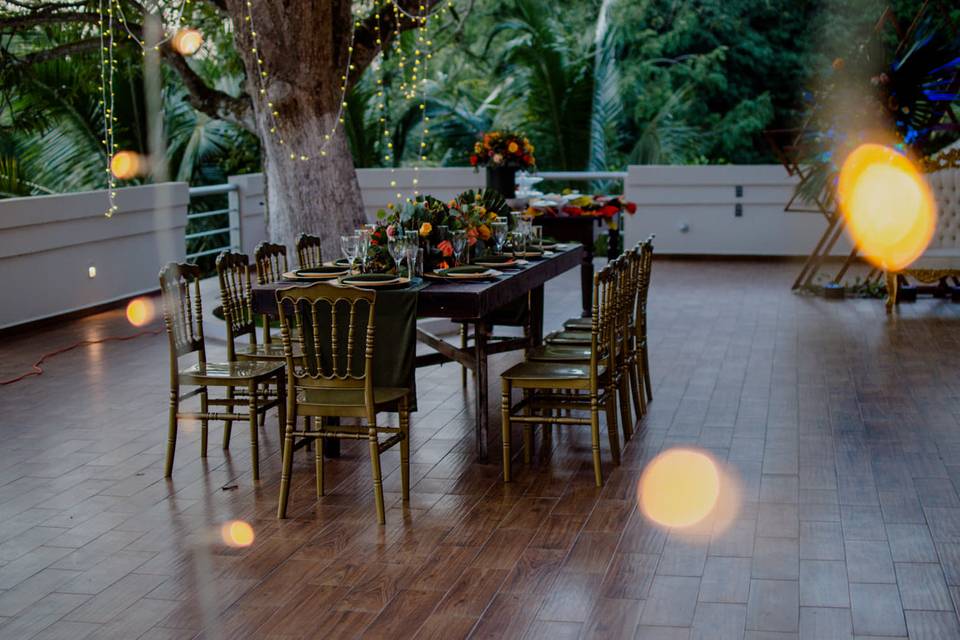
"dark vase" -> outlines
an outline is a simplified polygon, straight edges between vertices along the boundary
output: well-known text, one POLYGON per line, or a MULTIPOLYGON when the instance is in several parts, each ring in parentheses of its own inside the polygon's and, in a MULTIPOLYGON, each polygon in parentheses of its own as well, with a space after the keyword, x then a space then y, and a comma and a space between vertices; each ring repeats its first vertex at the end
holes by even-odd
POLYGON ((486 187, 500 192, 503 197, 509 199, 515 198, 516 194, 516 174, 518 170, 516 167, 488 167, 486 169, 486 187))

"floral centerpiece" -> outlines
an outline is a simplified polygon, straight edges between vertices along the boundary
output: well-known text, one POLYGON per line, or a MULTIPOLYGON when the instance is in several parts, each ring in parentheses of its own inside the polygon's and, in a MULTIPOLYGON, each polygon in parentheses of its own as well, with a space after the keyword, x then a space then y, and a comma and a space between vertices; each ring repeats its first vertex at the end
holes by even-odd
POLYGON ((515 198, 516 186, 516 171, 521 170, 528 170, 535 167, 534 147, 526 136, 521 133, 512 131, 495 131, 486 133, 474 144, 473 153, 469 156, 470 163, 474 168, 486 167, 487 189, 494 189, 507 198, 515 198))
POLYGON ((583 195, 572 199, 558 207, 529 207, 527 211, 530 215, 536 216, 541 215, 553 216, 590 217, 606 220, 609 227, 616 228, 617 215, 625 212, 631 215, 635 214, 637 210, 636 204, 626 200, 623 196, 583 195))
MULTIPOLYGON (((407 231, 417 231, 424 254, 424 269, 431 270, 452 266, 453 248, 450 235, 453 231, 465 231, 474 256, 487 250, 486 242, 491 236, 490 224, 499 216, 506 216, 511 210, 499 192, 484 189, 476 191, 470 190, 462 193, 446 203, 431 196, 420 195, 399 205, 388 205, 388 209, 377 211, 378 224, 371 244, 382 248, 387 270, 396 268, 385 249, 390 238, 407 231)), ((384 267, 378 262, 374 268, 384 267)))

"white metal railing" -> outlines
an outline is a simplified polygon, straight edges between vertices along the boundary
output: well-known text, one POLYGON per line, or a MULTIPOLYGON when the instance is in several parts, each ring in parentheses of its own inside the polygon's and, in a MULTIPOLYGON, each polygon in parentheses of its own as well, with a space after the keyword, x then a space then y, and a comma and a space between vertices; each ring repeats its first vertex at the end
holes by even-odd
POLYGON ((539 171, 531 176, 540 177, 549 180, 593 181, 596 180, 625 180, 627 177, 627 172, 611 171, 539 171))
MULTIPOLYGON (((219 226, 186 233, 185 238, 187 249, 186 258, 190 260, 209 255, 214 255, 226 250, 240 250, 239 237, 240 230, 237 207, 229 205, 225 208, 220 208, 201 212, 188 211, 187 218, 188 229, 192 222, 203 220, 218 219, 222 220, 219 226), (196 241, 205 238, 213 239, 201 243, 198 250, 188 251, 192 241, 196 241), (214 240, 219 237, 223 237, 221 243, 214 240)), ((197 198, 219 195, 227 195, 237 190, 237 184, 227 183, 225 184, 190 187, 189 192, 191 203, 197 198)))

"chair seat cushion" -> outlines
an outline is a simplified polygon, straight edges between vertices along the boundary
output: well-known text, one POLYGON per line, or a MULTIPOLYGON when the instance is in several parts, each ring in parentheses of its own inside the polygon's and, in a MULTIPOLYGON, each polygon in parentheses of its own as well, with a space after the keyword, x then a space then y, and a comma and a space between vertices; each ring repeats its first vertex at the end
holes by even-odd
POLYGON ((564 329, 571 331, 590 331, 592 328, 592 318, 588 317, 578 317, 576 318, 572 318, 564 322, 564 329))
POLYGON ((250 380, 268 377, 281 373, 284 369, 284 365, 280 363, 252 360, 225 363, 215 362, 207 362, 203 365, 197 363, 179 371, 180 376, 197 379, 222 380, 250 380))
POLYGON ((549 334, 544 340, 549 344, 587 345, 591 344, 592 338, 591 332, 587 331, 560 331, 549 334))
MULTIPOLYGON (((503 378, 511 380, 550 380, 554 381, 565 380, 588 380, 590 376, 590 368, 589 364, 530 361, 526 361, 512 367, 502 374, 503 378)), ((598 369, 598 375, 602 375, 606 369, 601 365, 598 369)))
MULTIPOLYGON (((334 389, 298 387, 297 392, 297 403, 336 407, 364 407, 364 391, 360 389, 334 389)), ((374 404, 379 405, 396 402, 409 394, 409 390, 405 388, 383 387, 374 387, 374 404)))
POLYGON ((571 345, 548 345, 550 344, 534 348, 528 351, 527 356, 527 360, 532 361, 565 361, 580 362, 589 361, 592 351, 590 347, 571 345))
MULTIPOLYGON (((275 360, 283 360, 285 357, 282 343, 271 343, 264 345, 265 344, 249 345, 251 344, 238 345, 235 350, 237 357, 244 358, 275 360)), ((293 358, 301 358, 303 355, 302 349, 297 345, 293 349, 293 358)))

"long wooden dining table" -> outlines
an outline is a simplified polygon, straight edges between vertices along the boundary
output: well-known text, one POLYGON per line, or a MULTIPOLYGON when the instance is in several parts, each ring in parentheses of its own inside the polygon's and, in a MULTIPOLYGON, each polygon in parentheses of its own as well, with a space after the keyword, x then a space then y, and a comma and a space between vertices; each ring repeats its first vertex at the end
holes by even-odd
MULTIPOLYGON (((419 325, 416 332, 417 340, 431 348, 432 352, 418 356, 416 360, 417 368, 454 361, 473 371, 476 430, 476 451, 479 462, 488 461, 488 357, 495 354, 527 348, 541 343, 543 338, 544 284, 551 279, 581 264, 585 249, 579 244, 557 248, 552 255, 528 263, 519 269, 507 271, 494 280, 481 282, 432 281, 418 292, 417 318, 442 318, 472 325, 473 345, 465 348, 451 343, 419 325), (490 333, 498 311, 524 297, 527 301, 527 324, 523 337, 494 337, 490 333)), ((252 287, 253 312, 273 317, 278 316, 275 290, 289 286, 310 286, 299 283, 281 281, 252 287)))

